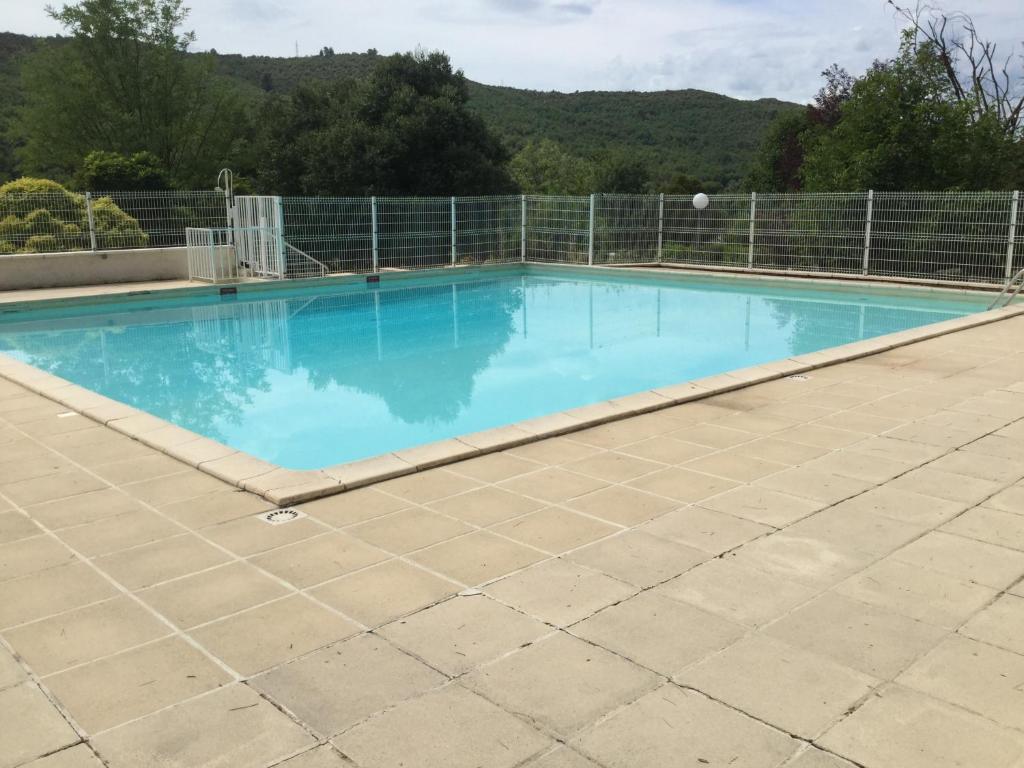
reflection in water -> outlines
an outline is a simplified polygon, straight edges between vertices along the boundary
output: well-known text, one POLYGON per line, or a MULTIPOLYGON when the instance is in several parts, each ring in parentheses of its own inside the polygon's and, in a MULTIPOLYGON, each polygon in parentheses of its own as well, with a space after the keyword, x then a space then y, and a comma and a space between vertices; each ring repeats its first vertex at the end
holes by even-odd
POLYGON ((296 468, 319 467, 492 427, 571 407, 958 316, 979 309, 975 304, 914 296, 884 297, 807 290, 785 291, 739 280, 726 283, 563 279, 517 276, 477 281, 429 282, 397 289, 354 287, 259 301, 215 298, 187 304, 156 302, 141 310, 122 303, 117 314, 20 315, 21 320, 0 323, 0 348, 67 379, 274 462, 296 468))

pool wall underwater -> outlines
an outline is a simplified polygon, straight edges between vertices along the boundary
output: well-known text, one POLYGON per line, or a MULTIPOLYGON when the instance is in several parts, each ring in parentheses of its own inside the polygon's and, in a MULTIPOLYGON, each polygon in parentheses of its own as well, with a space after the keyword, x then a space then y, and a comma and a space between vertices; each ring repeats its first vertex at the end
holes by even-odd
MULTIPOLYGON (((864 282, 722 275, 671 270, 516 264, 381 274, 379 284, 364 276, 242 284, 224 294, 219 286, 0 305, 0 375, 204 471, 280 504, 294 503, 490 452, 849 360, 1024 312, 1021 304, 986 312, 990 294, 960 290, 900 287, 864 282), (101 356, 82 345, 62 347, 51 340, 110 339, 115 332, 144 332, 145 343, 165 346, 169 369, 148 374, 167 383, 166 392, 135 403, 119 368, 104 381, 101 356), (168 401, 176 390, 199 411, 205 402, 192 379, 177 385, 173 370, 192 366, 225 393, 256 392, 256 405, 246 401, 245 429, 226 434, 177 415, 190 409, 168 401), (334 399, 366 417, 360 425, 331 424, 321 446, 304 456, 302 438, 281 454, 264 452, 278 434, 303 433, 286 425, 305 413, 315 422, 334 399), (218 345, 225 343, 224 306, 275 306, 277 314, 260 324, 247 321, 234 346, 260 355, 223 373, 218 345), (315 343, 306 358, 274 334, 289 313, 305 324, 298 341, 314 339, 318 328, 337 341, 340 321, 352 325, 332 363, 349 365, 342 376, 330 369, 315 343), (189 344, 209 346, 203 365, 191 357, 177 361, 157 330, 178 325, 182 311, 189 311, 189 344), (270 371, 272 392, 306 407, 290 411, 284 422, 261 402, 262 390, 244 378, 270 371), (348 434, 364 453, 336 453, 331 435, 348 434), (382 323, 380 305, 401 298, 399 307, 382 323), (375 417, 370 392, 386 406, 375 417), (302 379, 281 379, 280 372, 301 373, 302 379), (443 291, 452 309, 438 310, 443 291), (276 361, 286 352, 293 355, 286 366, 276 361)), ((130 362, 133 376, 157 359, 152 355, 130 362)), ((217 403, 230 414, 230 399, 217 403)))

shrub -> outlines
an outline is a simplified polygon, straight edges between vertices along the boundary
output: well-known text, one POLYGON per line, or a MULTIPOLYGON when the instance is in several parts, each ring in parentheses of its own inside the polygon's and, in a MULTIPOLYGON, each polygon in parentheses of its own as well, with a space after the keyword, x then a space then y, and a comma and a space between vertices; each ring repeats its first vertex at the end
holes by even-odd
MULTIPOLYGON (((0 185, 0 253, 32 253, 90 248, 87 207, 84 196, 70 191, 52 180, 23 178, 0 185)), ((124 212, 108 197, 92 200, 93 215, 98 247, 140 247, 147 244, 148 238, 139 225, 138 221, 124 212)))

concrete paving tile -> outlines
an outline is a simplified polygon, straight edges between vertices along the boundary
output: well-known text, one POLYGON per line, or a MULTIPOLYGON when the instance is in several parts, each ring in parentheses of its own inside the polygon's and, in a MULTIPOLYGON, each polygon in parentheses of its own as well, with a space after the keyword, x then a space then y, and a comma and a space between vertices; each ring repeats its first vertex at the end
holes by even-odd
POLYGON ((1008 727, 1021 729, 1024 724, 1024 656, 958 635, 950 636, 896 679, 897 683, 970 710, 1008 727))
POLYGON ((381 549, 397 554, 403 554, 445 541, 473 530, 470 526, 440 514, 421 508, 415 508, 401 511, 385 517, 381 517, 349 528, 348 533, 381 549))
POLYGON ((111 600, 84 607, 5 631, 3 636, 37 675, 43 676, 142 644, 169 634, 172 630, 136 602, 126 597, 118 597, 111 600))
POLYGON ((377 626, 437 602, 459 591, 459 585, 419 568, 397 560, 391 560, 345 576, 311 590, 313 596, 368 626, 377 626))
POLYGON ((481 668, 462 678, 463 684, 506 709, 524 716, 544 730, 565 737, 596 720, 617 707, 637 698, 657 685, 660 678, 625 659, 562 633, 558 633, 481 668))
POLYGON ((773 528, 741 518, 697 506, 688 506, 668 513, 641 526, 640 531, 717 555, 771 532, 773 528))
POLYGON ((1024 599, 1011 594, 1003 594, 995 602, 978 613, 969 620, 959 630, 961 635, 1024 655, 1024 599))
POLYGON ((671 437, 715 449, 725 449, 740 445, 758 439, 761 435, 739 429, 725 427, 714 424, 703 423, 684 427, 672 433, 671 437))
POLYGON ((181 472, 184 466, 180 461, 163 454, 155 453, 150 455, 107 463, 94 467, 93 471, 101 477, 111 483, 116 485, 152 479, 181 472))
POLYGON ((786 469, 788 465, 736 452, 725 451, 705 456, 688 462, 682 466, 688 469, 709 474, 739 482, 749 482, 786 469))
POLYGON ((859 442, 865 438, 863 433, 823 426, 815 424, 802 424, 791 429, 776 433, 777 438, 784 440, 823 448, 834 449, 844 448, 859 442))
POLYGON ((605 487, 607 482, 560 468, 554 467, 523 475, 501 483, 500 487, 512 492, 552 502, 564 502, 605 487))
POLYGON ((667 436, 657 436, 619 448, 619 452, 655 462, 678 465, 707 454, 714 450, 710 447, 688 442, 667 436))
POLYGON ((0 691, 1 691, 24 682, 27 678, 27 672, 23 665, 4 647, 0 646, 0 691))
POLYGON ((917 463, 905 462, 871 453, 862 453, 856 450, 856 445, 848 449, 838 450, 806 463, 805 467, 822 473, 839 475, 879 484, 917 468, 917 463))
POLYGON ((849 508, 841 504, 818 512, 803 519, 786 528, 785 534, 816 539, 836 547, 853 550, 878 557, 893 551, 923 534, 929 528, 919 523, 913 524, 863 511, 851 513, 849 508))
POLYGON ((1003 589, 1019 579, 1024 573, 1024 553, 974 540, 939 532, 932 532, 896 551, 893 555, 895 559, 944 573, 962 581, 973 582, 997 589, 1003 589))
POLYGON ((875 679, 825 658, 763 635, 753 635, 676 675, 676 680, 784 730, 808 738, 813 738, 839 717, 852 705, 869 692, 876 683, 875 679))
POLYGON ((549 739, 511 715, 458 685, 451 685, 443 689, 406 702, 336 737, 333 742, 341 752, 366 768, 399 768, 413 764, 420 768, 511 768, 551 746, 549 739))
POLYGON ((91 734, 142 716, 226 684, 231 677, 206 656, 180 638, 171 637, 47 677, 45 681, 47 686, 81 726, 91 734))
POLYGON ((252 563, 301 589, 324 582, 342 575, 388 559, 389 555, 382 550, 364 543, 352 536, 339 532, 315 537, 253 557, 252 563))
POLYGON ((230 486, 217 478, 196 470, 187 470, 178 474, 128 484, 121 486, 124 491, 133 497, 157 507, 167 506, 177 502, 202 496, 213 492, 227 490, 230 486))
POLYGON ((544 502, 497 488, 492 486, 487 486, 431 503, 430 508, 472 524, 484 527, 532 512, 545 506, 544 502))
POLYGON ((1024 514, 1016 514, 982 506, 967 511, 942 527, 942 531, 1017 550, 1024 551, 1024 514))
POLYGON ((85 557, 95 557, 166 538, 183 533, 183 528, 153 512, 145 509, 138 509, 78 526, 64 528, 56 532, 57 537, 63 541, 70 547, 85 557))
POLYGON ((890 557, 878 562, 838 586, 835 591, 857 600, 908 616, 914 619, 946 628, 954 628, 991 601, 998 592, 979 584, 965 582, 944 574, 890 557))
POLYGON ((1017 484, 1001 491, 985 501, 985 506, 1017 514, 1024 514, 1024 484, 1017 484))
POLYGON ((789 761, 783 764, 783 768, 857 768, 852 763, 822 750, 810 746, 789 761))
POLYGON ((833 545, 815 538, 792 536, 784 532, 779 532, 744 545, 733 553, 735 562, 770 572, 786 579, 822 589, 831 586, 867 566, 874 558, 869 555, 847 547, 833 545))
POLYGON ((794 742, 790 737, 694 691, 685 691, 669 683, 642 697, 576 738, 570 744, 601 764, 618 768, 663 768, 674 765, 718 765, 733 768, 773 768, 794 751, 794 742))
POLYGON ((932 698, 898 686, 890 686, 873 696, 860 708, 837 724, 817 741, 824 747, 870 768, 958 768, 966 766, 985 766, 989 768, 1016 768, 1024 758, 1024 739, 1017 733, 1004 729, 982 718, 932 698))
POLYGON ((638 479, 628 484, 632 487, 681 502, 690 503, 699 501, 737 487, 737 482, 678 467, 671 467, 638 479))
POLYGON ((814 596, 817 591, 809 587, 736 562, 735 558, 726 557, 713 559, 658 587, 655 592, 689 604, 747 626, 757 626, 773 620, 814 596))
POLYGON ((606 451, 565 465, 566 469, 609 482, 624 482, 658 470, 663 468, 664 464, 650 461, 623 453, 612 451, 606 451))
POLYGON ((758 480, 753 485, 829 504, 834 504, 863 492, 874 486, 873 482, 831 474, 820 473, 805 465, 787 470, 758 480))
POLYGON ((600 768, 599 766, 568 747, 561 746, 539 758, 524 764, 523 768, 600 768))
POLYGON ((167 768, 213 768, 217 766, 245 766, 268 765, 314 742, 313 738, 300 727, 245 685, 234 684, 210 694, 179 705, 95 737, 92 742, 112 768, 135 768, 145 765, 167 768))
POLYGON ((327 532, 327 527, 311 518, 300 518, 283 525, 270 525, 257 516, 250 515, 203 528, 199 532, 201 536, 239 556, 246 557, 297 542, 327 532))
POLYGON ((711 558, 708 553, 636 530, 630 530, 587 546, 566 555, 566 559, 576 563, 604 573, 616 579, 640 587, 648 587, 676 576, 711 558))
POLYGON ((20 456, 14 460, 7 460, 0 462, 0 476, 3 480, 4 485, 51 476, 73 468, 72 464, 63 457, 51 452, 41 453, 34 452, 27 456, 20 456))
POLYGON ((687 604, 666 597, 656 591, 648 591, 612 606, 573 626, 573 634, 612 651, 648 668, 667 676, 735 642, 745 632, 741 626, 687 604))
POLYGON ((38 536, 31 538, 0 545, 0 583, 12 579, 28 575, 56 567, 70 564, 77 559, 71 551, 56 539, 46 536, 38 536))
POLYGON ((307 751, 275 765, 274 768, 353 768, 353 764, 345 758, 329 744, 327 744, 307 751))
POLYGON ((71 467, 40 477, 0 485, 0 491, 16 503, 24 507, 106 488, 106 483, 79 469, 71 467))
POLYGON ((964 450, 997 457, 1011 459, 1018 457, 1024 452, 1024 440, 1013 439, 998 435, 988 435, 964 447, 964 450))
POLYGON ((5 726, 0 731, 0 767, 7 768, 23 764, 35 758, 60 749, 79 741, 79 737, 55 707, 35 684, 25 683, 0 692, 0 712, 5 726))
POLYGON ((451 676, 460 675, 484 663, 532 642, 551 631, 549 627, 483 595, 455 597, 380 628, 377 632, 399 647, 426 661, 433 667, 451 676))
POLYGON ((192 630, 191 634, 204 646, 241 674, 248 676, 298 657, 329 644, 360 632, 360 627, 302 596, 295 595, 250 609, 192 630))
POLYGON ((869 438, 856 445, 856 450, 861 453, 890 458, 897 461, 912 463, 919 463, 931 461, 943 455, 949 449, 897 439, 886 436, 878 436, 873 438, 869 438))
POLYGON ((23 768, 105 768, 90 747, 85 744, 79 744, 59 751, 25 764, 23 768))
POLYGON ((164 581, 208 568, 225 562, 230 558, 218 549, 192 534, 184 534, 97 558, 93 561, 100 569, 131 590, 141 589, 164 581))
POLYGON ((288 593, 287 588, 245 563, 233 562, 140 591, 137 596, 179 627, 185 629, 226 616, 283 596, 288 593))
POLYGON ((479 481, 490 483, 496 483, 540 468, 537 463, 520 458, 509 453, 498 453, 488 454, 459 462, 451 467, 452 471, 479 481))
POLYGON ((413 503, 425 503, 468 491, 480 486, 481 482, 456 474, 444 469, 434 469, 388 480, 375 486, 379 490, 413 503))
POLYGON ((411 554, 411 559, 438 573, 467 585, 474 586, 500 577, 539 561, 547 555, 533 548, 485 531, 479 531, 447 541, 411 554))
POLYGON ((1001 489, 1002 484, 993 481, 961 475, 924 467, 893 480, 889 486, 895 489, 905 490, 949 500, 977 504, 1001 489))
POLYGON ((373 714, 446 683, 447 678, 410 656, 397 650, 382 639, 369 633, 327 647, 292 663, 278 667, 251 680, 249 684, 292 713, 322 736, 329 737, 349 728, 373 714))
POLYGON ((160 507, 160 512, 188 528, 197 529, 260 513, 276 508, 276 505, 262 498, 238 489, 223 489, 185 500, 171 503, 160 507))
POLYGON ((790 466, 795 466, 828 453, 830 449, 816 446, 812 446, 772 437, 768 437, 755 440, 735 447, 730 451, 743 455, 747 455, 790 466))
POLYGON ((544 562, 488 585, 485 591, 499 600, 543 621, 560 626, 569 626, 613 603, 623 600, 636 592, 635 587, 560 559, 555 559, 544 562))
POLYGON ((830 592, 824 594, 767 627, 765 633, 790 644, 829 658, 843 665, 879 679, 891 679, 940 642, 947 633, 943 629, 830 592))
POLYGON ((309 515, 330 525, 337 527, 343 527, 366 521, 411 507, 413 503, 385 493, 373 488, 361 488, 301 504, 301 509, 309 515))
POLYGON ((22 540, 33 536, 37 536, 43 533, 42 529, 33 522, 31 518, 17 511, 0 512, 0 545, 22 540))
POLYGON ((572 440, 599 448, 614 449, 658 435, 666 434, 679 427, 678 423, 662 412, 650 415, 655 418, 632 418, 605 424, 572 434, 572 440))
POLYGON ((117 590, 105 579, 87 564, 78 562, 70 565, 50 569, 0 583, 0 629, 54 614, 114 596, 117 590))
POLYGON ((33 519, 52 530, 57 530, 68 526, 84 524, 125 513, 145 509, 138 501, 115 489, 106 489, 83 494, 69 498, 28 506, 27 511, 33 519))
POLYGON ((750 485, 746 485, 705 500, 700 503, 702 507, 766 525, 777 527, 786 526, 823 508, 825 503, 750 485))
POLYGON ((550 507, 492 527, 494 532, 535 548, 554 554, 559 554, 585 545, 621 530, 621 528, 575 512, 555 507, 550 507))
POLYGON ((613 485, 576 498, 566 502, 566 506, 596 517, 621 525, 636 525, 656 517, 679 506, 679 502, 620 485, 613 485))
POLYGON ((560 465, 598 453, 600 449, 569 438, 555 437, 509 449, 505 453, 545 465, 560 465))
POLYGON ((833 507, 837 514, 859 515, 864 513, 885 517, 914 525, 933 527, 938 526, 959 514, 969 506, 965 503, 945 500, 916 493, 891 488, 889 485, 883 485, 840 503, 833 507))

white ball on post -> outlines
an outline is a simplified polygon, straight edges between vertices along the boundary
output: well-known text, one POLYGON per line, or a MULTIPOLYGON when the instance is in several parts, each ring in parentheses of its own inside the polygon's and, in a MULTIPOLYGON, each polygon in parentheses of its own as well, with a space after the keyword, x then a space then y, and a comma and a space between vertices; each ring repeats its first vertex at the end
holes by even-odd
POLYGON ((692 202, 695 209, 700 210, 704 210, 708 206, 710 201, 708 196, 702 192, 695 195, 692 202))

